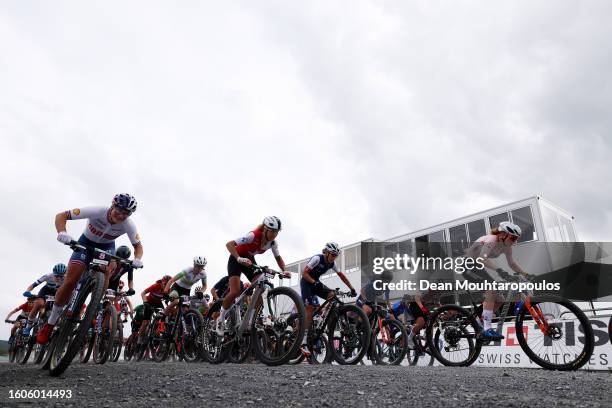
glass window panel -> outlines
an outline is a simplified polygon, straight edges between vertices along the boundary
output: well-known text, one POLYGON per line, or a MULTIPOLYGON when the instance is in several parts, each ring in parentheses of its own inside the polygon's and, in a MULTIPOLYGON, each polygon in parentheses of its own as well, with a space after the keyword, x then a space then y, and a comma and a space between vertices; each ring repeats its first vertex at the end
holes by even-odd
POLYGON ((537 236, 532 216, 531 209, 529 206, 512 211, 512 218, 513 222, 519 226, 522 230, 522 234, 518 241, 519 242, 524 242, 528 241, 537 240, 537 236))
POLYGON ((469 236, 470 244, 474 242, 479 238, 483 236, 487 235, 484 218, 479 220, 475 220, 467 224, 469 236))
POLYGON ((562 242, 561 230, 559 226, 558 221, 557 214, 552 210, 545 206, 541 206, 542 211, 542 215, 545 231, 546 238, 548 242, 562 242))
POLYGON ((446 256, 445 245, 444 246, 445 238, 444 230, 441 230, 428 235, 429 246, 430 250, 429 252, 429 256, 434 257, 442 257, 446 256))
POLYGON ((463 256, 465 248, 467 248, 468 244, 468 237, 466 228, 465 224, 461 224, 463 225, 456 226, 449 229, 449 241, 451 242, 451 246, 452 256, 463 256))
POLYGON ((346 249, 345 252, 345 267, 348 271, 349 270, 358 266, 357 255, 357 250, 360 249, 360 245, 355 247, 346 249))
POLYGON ((509 221, 509 215, 507 212, 500 214, 489 217, 490 228, 493 229, 498 227, 501 222, 505 221, 509 221))

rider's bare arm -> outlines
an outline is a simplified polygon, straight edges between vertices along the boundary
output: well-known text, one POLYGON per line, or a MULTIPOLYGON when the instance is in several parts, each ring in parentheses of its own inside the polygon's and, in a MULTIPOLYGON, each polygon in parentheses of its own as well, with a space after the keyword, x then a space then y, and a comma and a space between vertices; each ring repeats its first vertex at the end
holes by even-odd
POLYGON ((316 281, 311 277, 309 273, 309 269, 307 268, 305 268, 302 274, 302 277, 308 282, 312 284, 314 284, 316 281))
POLYGON ((55 218, 55 226, 58 233, 61 232, 66 231, 66 227, 67 221, 69 218, 69 213, 65 211, 57 214, 55 218))
POLYGON ((279 267, 281 271, 285 271, 286 266, 284 261, 280 255, 279 255, 275 257, 277 264, 279 267))
POLYGON ((134 257, 138 259, 142 259, 143 253, 144 252, 143 247, 141 242, 137 242, 139 243, 134 244, 134 257))
POLYGON ((237 245, 235 241, 233 240, 226 243, 226 247, 232 256, 237 259, 237 258, 241 257, 240 256, 237 251, 236 246, 237 245))
POLYGON ((176 275, 170 279, 164 288, 163 292, 165 293, 169 293, 172 286, 179 278, 180 273, 179 275, 176 275))

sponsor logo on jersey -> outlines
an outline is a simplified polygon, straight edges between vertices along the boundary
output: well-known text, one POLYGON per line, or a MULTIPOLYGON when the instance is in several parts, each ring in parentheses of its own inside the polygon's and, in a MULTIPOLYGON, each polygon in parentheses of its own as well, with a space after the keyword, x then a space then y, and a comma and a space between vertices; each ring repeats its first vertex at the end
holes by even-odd
POLYGON ((77 216, 80 215, 80 209, 78 208, 76 208, 72 210, 73 214, 77 216))
POLYGON ((138 232, 135 236, 135 238, 138 242, 139 240, 140 242, 141 238, 139 234, 138 232))

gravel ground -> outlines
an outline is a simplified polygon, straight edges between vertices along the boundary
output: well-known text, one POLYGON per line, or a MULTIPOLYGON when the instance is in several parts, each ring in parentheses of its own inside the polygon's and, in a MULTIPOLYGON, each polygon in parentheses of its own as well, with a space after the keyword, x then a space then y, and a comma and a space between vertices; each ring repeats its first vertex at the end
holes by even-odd
POLYGON ((177 362, 160 364, 145 362, 141 363, 113 363, 102 366, 74 364, 61 378, 53 378, 32 365, 22 366, 0 363, 0 406, 33 406, 116 407, 132 406, 163 407, 181 406, 232 407, 274 406, 333 407, 339 406, 374 407, 386 406, 453 407, 525 406, 536 407, 610 407, 612 403, 612 374, 608 372, 553 372, 533 369, 491 368, 476 367, 464 368, 431 367, 315 366, 308 365, 271 367, 255 364, 231 365, 192 364, 177 362), (9 391, 17 389, 59 389, 72 390, 72 400, 9 400, 9 391))

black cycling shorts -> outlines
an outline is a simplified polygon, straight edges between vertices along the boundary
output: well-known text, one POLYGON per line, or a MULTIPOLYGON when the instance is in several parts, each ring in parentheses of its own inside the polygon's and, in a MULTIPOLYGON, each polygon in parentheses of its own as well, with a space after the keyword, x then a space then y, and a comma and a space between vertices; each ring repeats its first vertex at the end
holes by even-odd
MULTIPOLYGON (((252 267, 240 264, 234 257, 230 255, 227 266, 228 272, 228 276, 236 276, 240 277, 243 273, 251 283, 255 277, 260 274, 258 273, 256 274, 252 267)), ((255 264, 256 264, 254 258, 248 258, 255 264)))

